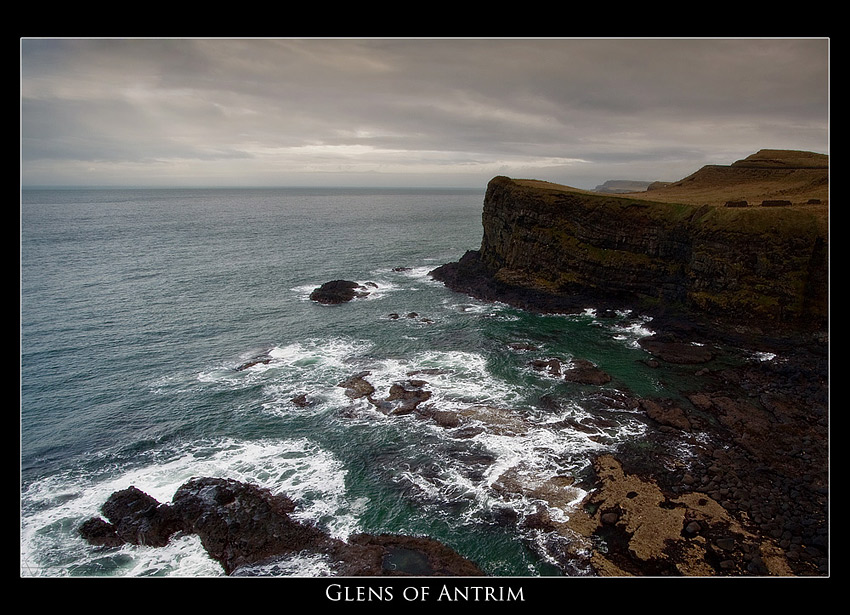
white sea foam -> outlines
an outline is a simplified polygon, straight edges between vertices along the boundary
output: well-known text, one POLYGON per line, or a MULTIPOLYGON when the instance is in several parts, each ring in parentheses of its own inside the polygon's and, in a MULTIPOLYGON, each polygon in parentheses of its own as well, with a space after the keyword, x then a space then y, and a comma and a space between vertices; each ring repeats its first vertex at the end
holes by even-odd
POLYGON ((521 397, 521 389, 492 374, 488 367, 487 357, 479 353, 460 351, 428 351, 417 356, 415 361, 408 365, 408 370, 415 372, 431 372, 421 376, 428 382, 429 388, 439 400, 452 406, 467 404, 511 404, 521 397))
POLYGON ((615 339, 625 341, 630 347, 639 348, 639 341, 643 338, 653 335, 654 331, 648 327, 653 318, 648 317, 643 317, 634 322, 623 324, 616 324, 611 327, 615 339))
MULTIPOLYGON (((576 430, 565 427, 565 419, 572 419, 577 422, 590 415, 576 404, 559 414, 538 416, 504 409, 511 429, 501 430, 498 424, 488 424, 486 420, 470 424, 480 426, 480 433, 462 440, 480 453, 484 452, 493 459, 474 480, 463 459, 446 455, 437 444, 430 452, 435 465, 423 468, 407 468, 397 474, 396 480, 414 488, 417 497, 436 515, 445 514, 445 506, 454 502, 467 503, 460 513, 456 507, 451 514, 460 515, 458 519, 474 525, 480 514, 494 506, 508 505, 520 514, 536 512, 541 505, 547 507, 552 518, 567 519, 587 494, 576 486, 560 493, 567 494, 567 499, 546 499, 546 493, 553 493, 547 483, 565 476, 576 476, 586 468, 594 454, 613 447, 620 439, 639 436, 644 431, 644 423, 623 415, 622 424, 576 430)), ((429 423, 411 423, 411 425, 423 425, 446 438, 452 438, 452 431, 429 423)))
MULTIPOLYGON (((393 271, 394 274, 417 280, 422 281, 433 281, 433 279, 429 274, 435 268, 432 266, 420 266, 418 267, 412 267, 408 269, 399 271, 393 271)), ((442 284, 441 282, 434 282, 438 284, 442 284)))
POLYGON ((78 569, 85 568, 87 575, 98 574, 100 568, 112 575, 135 576, 158 574, 172 576, 204 576, 222 574, 220 566, 208 557, 196 537, 178 538, 162 549, 125 545, 113 554, 104 555, 97 549, 89 547, 77 534, 76 529, 85 519, 99 515, 99 508, 113 492, 134 486, 162 502, 169 502, 179 486, 194 476, 212 476, 248 482, 291 497, 300 505, 292 517, 324 523, 331 534, 343 538, 357 530, 357 514, 365 504, 361 500, 347 503, 345 489, 345 470, 334 456, 305 439, 246 441, 223 439, 188 443, 177 449, 152 453, 149 462, 122 469, 105 459, 103 467, 112 467, 112 473, 85 477, 76 472, 48 477, 30 485, 22 497, 26 502, 21 524, 21 574, 28 576, 71 575, 70 561, 78 569))
POLYGON ((234 576, 243 576, 260 577, 264 576, 312 578, 332 576, 333 572, 326 558, 318 554, 301 553, 278 558, 262 564, 253 566, 245 566, 239 569, 234 576))
POLYGON ((227 365, 203 371, 197 375, 197 381, 221 385, 231 388, 240 388, 246 386, 252 386, 258 382, 275 386, 281 382, 269 380, 267 372, 284 370, 287 375, 283 380, 292 384, 299 383, 310 386, 327 382, 350 370, 352 361, 364 355, 372 346, 370 342, 359 340, 351 340, 340 338, 318 338, 284 345, 274 346, 266 350, 249 352, 227 365))

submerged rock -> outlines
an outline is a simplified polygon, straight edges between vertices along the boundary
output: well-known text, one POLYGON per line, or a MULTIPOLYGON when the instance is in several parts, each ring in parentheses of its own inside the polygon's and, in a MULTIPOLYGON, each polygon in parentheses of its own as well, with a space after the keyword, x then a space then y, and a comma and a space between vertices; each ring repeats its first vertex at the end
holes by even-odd
POLYGON ((561 376, 561 361, 556 358, 551 358, 549 359, 536 359, 529 362, 529 365, 537 371, 546 371, 552 376, 561 376))
POLYGON ((677 364, 698 364, 710 362, 715 357, 715 352, 711 347, 699 344, 665 340, 653 336, 642 339, 638 342, 641 347, 665 362, 677 364))
POLYGON ((564 380, 581 384, 600 385, 605 384, 611 381, 611 376, 587 360, 573 360, 570 368, 564 372, 564 380))
POLYGON ((555 357, 549 359, 538 359, 530 361, 529 365, 533 368, 538 371, 546 372, 553 377, 562 377, 567 381, 581 384, 600 385, 605 384, 611 381, 611 376, 596 366, 590 361, 582 359, 574 359, 570 362, 569 367, 565 370, 561 361, 555 357))
POLYGON ((257 365, 267 365, 272 361, 271 357, 265 356, 260 356, 249 360, 243 363, 236 368, 236 371, 244 371, 248 369, 257 365))

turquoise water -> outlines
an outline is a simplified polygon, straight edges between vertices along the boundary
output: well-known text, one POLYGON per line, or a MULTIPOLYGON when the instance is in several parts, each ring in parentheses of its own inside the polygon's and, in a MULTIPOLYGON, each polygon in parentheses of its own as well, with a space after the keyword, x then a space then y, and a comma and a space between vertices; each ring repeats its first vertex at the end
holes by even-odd
MULTIPOLYGON (((535 315, 451 292, 428 276, 430 270, 480 245, 482 196, 479 191, 296 189, 262 190, 24 190, 21 207, 21 575, 26 576, 221 576, 194 536, 179 538, 163 549, 129 546, 110 549, 91 547, 78 537, 77 529, 115 490, 134 485, 164 502, 191 476, 222 476, 257 483, 299 501, 298 517, 321 525, 339 538, 360 531, 427 535, 447 543, 494 576, 576 574, 557 565, 547 552, 545 538, 522 530, 522 516, 545 505, 526 493, 500 490, 500 478, 517 472, 537 479, 585 473, 590 456, 643 433, 641 416, 611 408, 605 428, 574 430, 565 425, 591 417, 590 390, 530 369, 531 358, 591 359, 614 377, 609 386, 646 394, 660 390, 654 371, 644 366, 637 342, 652 325, 634 313, 623 319, 597 319, 591 308, 579 315, 535 315), (523 421, 521 434, 485 429, 473 437, 415 415, 387 416, 363 400, 350 400, 337 383, 364 370, 380 394, 416 372, 433 396, 426 403, 438 409, 495 408, 523 421), (309 300, 310 292, 325 281, 342 278, 369 284, 370 296, 327 307, 309 300), (259 356, 264 362, 242 370, 238 367, 259 356), (516 341, 534 345, 532 350, 511 349, 516 341), (292 403, 305 394, 308 406, 292 403)), ((322 576, 328 572, 320 560, 294 558, 282 567, 291 576, 322 576)))

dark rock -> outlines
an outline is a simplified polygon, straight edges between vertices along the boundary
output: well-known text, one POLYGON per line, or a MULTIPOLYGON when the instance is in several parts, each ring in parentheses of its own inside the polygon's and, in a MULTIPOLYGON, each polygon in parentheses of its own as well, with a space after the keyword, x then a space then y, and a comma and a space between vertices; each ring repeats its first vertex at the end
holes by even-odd
MULTIPOLYGON (((484 576, 483 572, 475 565, 442 543, 429 538, 383 534, 377 535, 359 534, 350 538, 349 543, 354 546, 378 548, 380 555, 380 576, 468 576, 473 577, 484 576)), ((369 574, 376 574, 374 570, 369 574)))
POLYGON ((439 368, 427 368, 425 369, 410 371, 406 373, 407 376, 426 375, 440 375, 444 374, 449 373, 447 370, 439 368))
POLYGON ((670 341, 666 341, 654 336, 640 339, 639 345, 649 352, 665 362, 677 364, 698 364, 708 362, 714 358, 715 352, 711 347, 699 344, 670 341))
POLYGON ((461 425, 461 417, 457 412, 442 410, 432 411, 429 415, 438 425, 447 428, 455 428, 461 425))
POLYGON ((691 425, 687 417, 681 408, 667 404, 662 404, 652 400, 645 399, 641 401, 641 405, 648 417, 661 424, 685 431, 691 431, 691 425))
POLYGON ((91 544, 97 546, 117 547, 125 543, 122 538, 118 536, 115 526, 100 518, 90 518, 82 524, 79 530, 81 537, 91 544))
POLYGON ((611 381, 611 376, 587 360, 580 359, 571 361, 571 367, 564 372, 564 380, 571 382, 593 385, 602 385, 611 381))
POLYGON ((290 401, 297 406, 304 408, 304 407, 308 407, 313 404, 311 403, 306 394, 301 394, 292 398, 290 401))
POLYGON ((222 478, 195 478, 183 484, 176 492, 171 504, 162 504, 134 487, 113 494, 103 507, 104 514, 110 514, 111 524, 97 518, 86 521, 80 528, 80 535, 91 544, 99 546, 117 546, 126 542, 164 547, 170 536, 179 531, 197 534, 209 555, 221 564, 227 575, 252 575, 254 570, 273 563, 291 554, 310 553, 325 557, 335 574, 342 576, 431 576, 484 576, 479 568, 442 543, 426 537, 359 534, 345 542, 332 537, 314 525, 298 522, 289 516, 297 507, 289 497, 249 484, 222 478), (156 542, 149 539, 159 511, 168 511, 167 522, 162 523, 156 542), (134 533, 136 527, 145 531, 134 533))
POLYGON ((294 504, 287 496, 273 494, 262 488, 232 480, 216 478, 200 478, 190 480, 179 488, 173 498, 173 507, 178 511, 187 531, 198 535, 205 549, 213 559, 220 562, 228 575, 245 564, 254 564, 272 556, 304 551, 324 551, 330 544, 328 537, 318 529, 292 520, 288 515, 296 509, 294 504))
POLYGON ((133 544, 157 546, 164 546, 175 531, 181 529, 180 519, 168 505, 162 505, 152 497, 132 486, 126 489, 113 493, 100 510, 115 528, 116 535, 125 542, 133 544))
POLYGON ((536 370, 541 371, 546 371, 553 376, 561 376, 561 363, 559 359, 555 358, 550 359, 541 359, 530 361, 529 365, 536 370))
POLYGON ((371 396, 375 391, 375 387, 364 378, 370 374, 370 372, 366 371, 351 377, 336 386, 346 389, 346 395, 353 399, 358 399, 371 396))
POLYGON ((243 371, 248 369, 256 365, 264 364, 268 364, 271 362, 271 358, 266 356, 262 356, 250 360, 242 364, 236 368, 236 371, 243 371))
POLYGON ((507 345, 512 349, 518 351, 536 351, 537 347, 532 344, 523 342, 514 342, 507 345))
POLYGON ((388 397, 384 401, 392 404, 392 409, 389 411, 394 414, 400 414, 412 412, 422 403, 431 397, 431 392, 423 389, 427 382, 420 380, 408 380, 400 383, 395 383, 391 386, 388 397))
POLYGON ((352 281, 340 280, 334 280, 323 284, 311 293, 310 299, 328 305, 344 303, 358 297, 364 297, 369 295, 364 286, 352 281))

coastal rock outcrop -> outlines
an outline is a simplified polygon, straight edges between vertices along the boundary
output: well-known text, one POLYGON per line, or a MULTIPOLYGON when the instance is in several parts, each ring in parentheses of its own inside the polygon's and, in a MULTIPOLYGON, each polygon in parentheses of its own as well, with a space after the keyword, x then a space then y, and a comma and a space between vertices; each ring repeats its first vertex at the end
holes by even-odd
MULTIPOLYGON (((606 195, 540 181, 496 177, 488 184, 482 217, 483 235, 480 247, 430 273, 452 290, 538 313, 579 313, 591 307, 600 312, 630 309, 652 318, 655 333, 638 341, 648 358, 640 362, 662 373, 672 371, 687 377, 662 397, 639 398, 625 392, 615 400, 606 386, 597 390, 601 408, 618 407, 643 414, 648 428, 640 439, 621 443, 615 453, 595 457, 589 495, 567 520, 550 511, 575 493, 552 483, 538 498, 551 504, 521 521, 527 527, 561 536, 547 542, 547 553, 565 568, 590 554, 592 575, 803 576, 828 574, 829 567, 829 351, 829 254, 829 156, 803 152, 764 150, 730 166, 711 165, 678 182, 658 183, 642 194, 606 195)), ((559 360, 537 359, 528 365, 562 379, 566 367, 559 360)), ((517 489, 508 475, 499 487, 517 489)))
POLYGON ((607 550, 594 549, 591 556, 594 568, 607 576, 657 575, 712 576, 723 572, 745 571, 756 560, 766 575, 787 576, 792 574, 781 551, 773 541, 761 539, 748 531, 714 499, 707 495, 694 492, 675 497, 668 496, 654 481, 625 472, 621 464, 612 455, 602 455, 593 462, 599 487, 586 497, 582 507, 566 522, 549 521, 552 525, 562 524, 589 542, 593 536, 602 537, 609 546, 607 550))
POLYGON ((170 504, 160 503, 134 486, 115 492, 100 509, 107 520, 97 517, 88 520, 78 529, 83 539, 96 546, 114 547, 126 543, 159 547, 166 545, 171 537, 178 532, 196 534, 210 557, 219 562, 227 575, 260 575, 265 570, 273 570, 275 562, 294 554, 316 554, 325 558, 334 574, 342 576, 484 576, 477 566, 442 543, 428 538, 385 534, 357 534, 344 541, 334 538, 316 526, 294 520, 290 515, 296 508, 296 503, 285 495, 235 480, 205 477, 190 479, 176 491, 170 504))
POLYGON ((577 311, 589 306, 637 309, 643 312, 684 315, 733 329, 742 327, 770 335, 792 329, 809 331, 826 329, 828 306, 828 207, 821 198, 824 186, 828 186, 828 169, 815 164, 804 169, 777 167, 778 153, 768 159, 754 158, 749 164, 702 171, 693 178, 651 191, 620 196, 594 193, 546 182, 496 177, 489 182, 484 200, 482 241, 478 250, 471 250, 458 261, 438 268, 430 274, 454 289, 485 299, 498 299, 523 308, 541 311, 577 311), (793 197, 791 206, 725 208, 731 196, 758 203, 784 192, 793 197), (820 205, 808 204, 812 197, 822 201, 820 205))

